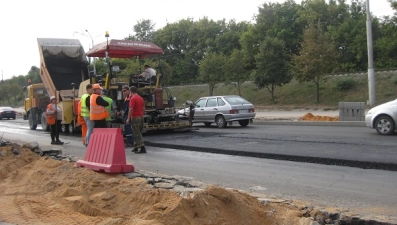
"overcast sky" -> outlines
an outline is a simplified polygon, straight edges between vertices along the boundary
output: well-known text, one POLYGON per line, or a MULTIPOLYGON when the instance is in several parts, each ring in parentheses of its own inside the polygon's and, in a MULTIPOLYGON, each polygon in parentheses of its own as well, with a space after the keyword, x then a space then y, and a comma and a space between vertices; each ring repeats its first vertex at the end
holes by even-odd
MULTIPOLYGON (((253 16, 258 13, 258 7, 266 2, 284 2, 284 0, 249 0, 241 1, 219 0, 156 0, 146 1, 124 0, 105 1, 101 0, 70 0, 66 1, 52 0, 15 0, 11 1, 1 1, 0 22, 1 39, 0 62, 0 69, 3 75, 3 79, 8 79, 15 75, 26 75, 32 66, 39 66, 39 54, 37 42, 37 38, 66 38, 79 39, 87 52, 93 40, 88 37, 87 29, 96 44, 106 41, 105 32, 109 31, 110 39, 122 39, 133 33, 132 29, 136 22, 142 19, 149 19, 156 24, 155 29, 159 29, 165 26, 167 22, 171 23, 188 18, 192 18, 196 21, 204 16, 214 20, 226 19, 226 21, 233 19, 237 21, 251 21, 253 16)), ((370 0, 370 9, 376 16, 389 15, 393 13, 387 0, 370 0)), ((295 0, 300 4, 301 0, 295 0)))

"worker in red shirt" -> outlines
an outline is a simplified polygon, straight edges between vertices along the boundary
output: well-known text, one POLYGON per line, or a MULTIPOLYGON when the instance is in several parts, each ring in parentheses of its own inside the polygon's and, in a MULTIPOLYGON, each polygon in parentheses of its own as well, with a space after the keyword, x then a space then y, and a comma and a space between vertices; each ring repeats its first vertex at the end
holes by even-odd
POLYGON ((142 97, 138 95, 138 91, 136 87, 135 86, 131 86, 130 88, 131 96, 129 107, 128 116, 126 123, 131 125, 134 138, 134 147, 133 151, 136 153, 146 153, 146 149, 145 149, 143 137, 141 132, 142 132, 144 120, 143 115, 144 115, 145 107, 145 103, 142 97))

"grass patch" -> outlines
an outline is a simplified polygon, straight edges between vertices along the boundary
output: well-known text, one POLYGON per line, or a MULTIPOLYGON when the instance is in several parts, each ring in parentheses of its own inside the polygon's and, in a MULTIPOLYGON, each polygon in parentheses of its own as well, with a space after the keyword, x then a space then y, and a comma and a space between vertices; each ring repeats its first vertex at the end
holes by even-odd
MULTIPOLYGON (((294 79, 289 83, 275 89, 275 104, 272 103, 270 94, 266 88, 262 89, 258 89, 254 83, 250 82, 246 82, 241 85, 241 96, 253 103, 256 107, 277 109, 281 108, 285 110, 322 108, 328 110, 336 110, 339 106, 339 102, 367 102, 368 98, 368 74, 354 74, 356 75, 334 76, 330 76, 320 83, 320 103, 316 103, 316 87, 314 83, 306 82, 300 83, 294 79), (347 83, 348 87, 341 85, 345 88, 335 88, 339 85, 347 83)), ((376 105, 392 100, 396 99, 397 89, 397 72, 393 73, 381 73, 376 73, 375 79, 376 83, 375 92, 376 105)), ((188 100, 196 101, 200 97, 209 96, 209 90, 207 85, 190 85, 188 86, 181 86, 169 87, 173 96, 176 96, 176 107, 181 107, 188 100)), ((238 95, 238 88, 234 85, 230 85, 218 84, 214 90, 214 95, 238 95)))

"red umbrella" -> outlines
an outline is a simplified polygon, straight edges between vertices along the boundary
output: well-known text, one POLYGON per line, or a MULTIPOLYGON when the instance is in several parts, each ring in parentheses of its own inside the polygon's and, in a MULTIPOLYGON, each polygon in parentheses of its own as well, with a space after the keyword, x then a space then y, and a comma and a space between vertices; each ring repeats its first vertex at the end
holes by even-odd
MULTIPOLYGON (((163 50, 156 45, 150 42, 131 41, 127 40, 119 40, 111 39, 108 44, 109 48, 109 58, 131 58, 135 56, 139 56, 139 58, 144 58, 151 55, 162 54, 163 50)), ((106 57, 107 46, 107 42, 103 42, 94 46, 94 47, 85 54, 89 57, 106 57)))

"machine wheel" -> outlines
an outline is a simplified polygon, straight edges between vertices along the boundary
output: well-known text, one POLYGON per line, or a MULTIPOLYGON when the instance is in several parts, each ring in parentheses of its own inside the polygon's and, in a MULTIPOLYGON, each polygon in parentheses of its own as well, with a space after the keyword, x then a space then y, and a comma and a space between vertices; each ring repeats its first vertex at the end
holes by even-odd
POLYGON ((69 133, 73 134, 74 132, 75 134, 75 129, 73 125, 73 123, 71 123, 70 125, 69 123, 68 129, 69 133))
POLYGON ((46 117, 44 113, 42 113, 41 118, 41 122, 42 130, 45 131, 50 131, 50 127, 47 122, 46 117))
POLYGON ((206 127, 210 127, 212 123, 208 122, 204 122, 204 124, 206 127))
POLYGON ((37 123, 34 123, 33 118, 31 113, 30 112, 28 117, 29 125, 29 126, 31 130, 36 130, 37 126, 37 123))
POLYGON ((75 131, 73 124, 62 124, 61 127, 61 132, 64 133, 68 133, 73 134, 75 131))
POLYGON ((217 117, 216 115, 215 121, 218 128, 225 128, 227 125, 226 121, 223 116, 219 115, 217 117))
POLYGON ((395 123, 391 117, 384 115, 377 118, 375 124, 375 128, 378 133, 382 135, 389 135, 394 133, 395 129, 395 123))
POLYGON ((245 127, 249 124, 249 120, 242 120, 238 121, 241 127, 245 127))
POLYGON ((23 116, 23 120, 27 120, 28 119, 27 115, 24 114, 23 116))
POLYGON ((69 133, 69 124, 62 124, 61 127, 61 133, 69 133))

